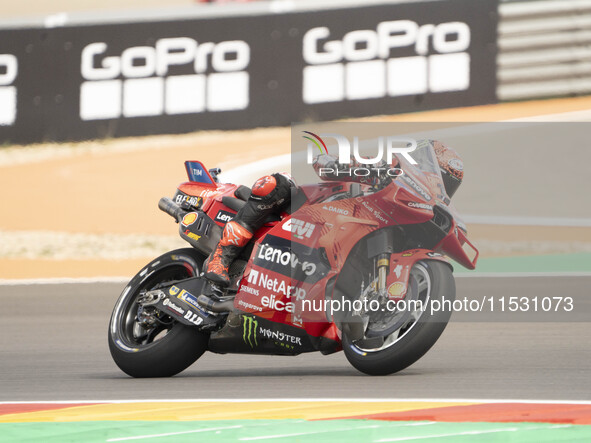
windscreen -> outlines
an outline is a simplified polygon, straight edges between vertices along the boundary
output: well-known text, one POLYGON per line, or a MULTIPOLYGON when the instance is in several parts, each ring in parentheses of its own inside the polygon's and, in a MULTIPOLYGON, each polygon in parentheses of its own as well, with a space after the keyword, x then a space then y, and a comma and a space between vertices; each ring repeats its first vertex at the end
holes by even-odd
POLYGON ((433 196, 442 201, 449 203, 449 199, 446 199, 447 195, 444 187, 439 164, 433 146, 434 141, 423 139, 417 141, 417 148, 409 155, 418 163, 415 165, 411 164, 404 156, 396 154, 400 164, 400 168, 404 171, 404 175, 410 176, 426 185, 433 196))

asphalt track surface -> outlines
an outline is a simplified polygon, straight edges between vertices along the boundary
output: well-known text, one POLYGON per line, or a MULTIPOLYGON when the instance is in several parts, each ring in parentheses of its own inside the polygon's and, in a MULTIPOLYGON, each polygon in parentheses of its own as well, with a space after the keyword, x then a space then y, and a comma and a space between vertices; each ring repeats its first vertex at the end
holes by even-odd
MULTIPOLYGON (((95 283, 91 284, 65 284, 0 286, 1 311, 0 316, 0 401, 115 400, 137 399, 342 398, 441 398, 560 400, 589 400, 591 396, 591 322, 554 323, 550 322, 452 322, 433 349, 410 368, 389 377, 372 377, 361 374, 351 367, 342 352, 327 356, 316 353, 290 357, 206 354, 191 367, 176 377, 165 379, 132 379, 121 372, 111 359, 107 344, 107 327, 112 308, 124 284, 95 283)), ((457 278, 457 297, 476 293, 483 296, 496 294, 519 295, 533 291, 540 295, 568 294, 574 296, 576 308, 591 312, 588 277, 500 278, 457 278)))

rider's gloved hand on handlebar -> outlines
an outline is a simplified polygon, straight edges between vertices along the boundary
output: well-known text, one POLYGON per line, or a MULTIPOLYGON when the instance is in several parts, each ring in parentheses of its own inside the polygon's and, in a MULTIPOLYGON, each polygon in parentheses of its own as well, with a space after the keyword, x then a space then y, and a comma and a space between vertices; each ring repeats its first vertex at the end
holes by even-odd
POLYGON ((324 168, 337 169, 339 165, 335 157, 325 154, 321 154, 314 158, 313 167, 317 170, 320 168, 324 168))

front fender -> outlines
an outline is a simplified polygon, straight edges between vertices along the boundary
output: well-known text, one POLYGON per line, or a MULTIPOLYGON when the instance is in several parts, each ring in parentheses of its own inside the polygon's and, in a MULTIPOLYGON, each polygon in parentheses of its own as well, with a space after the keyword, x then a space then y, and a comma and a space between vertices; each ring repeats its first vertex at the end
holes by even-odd
POLYGON ((424 260, 433 260, 443 262, 453 271, 453 267, 447 259, 443 255, 427 249, 414 249, 396 253, 390 254, 390 261, 389 270, 386 281, 386 285, 389 297, 394 300, 400 300, 405 298, 408 288, 410 271, 416 262, 424 260))

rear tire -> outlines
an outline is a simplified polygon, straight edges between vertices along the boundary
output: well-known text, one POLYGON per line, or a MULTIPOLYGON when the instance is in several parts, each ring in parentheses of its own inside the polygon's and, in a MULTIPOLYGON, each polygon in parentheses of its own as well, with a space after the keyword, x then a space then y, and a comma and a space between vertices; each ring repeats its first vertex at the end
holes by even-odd
POLYGON ((135 378, 154 377, 169 377, 181 372, 192 364, 207 350, 209 336, 195 328, 181 324, 164 315, 161 316, 163 320, 168 320, 170 324, 158 324, 159 330, 139 329, 144 332, 153 331, 146 336, 136 337, 137 327, 136 317, 139 306, 137 300, 141 291, 153 289, 161 283, 188 278, 199 274, 204 258, 195 249, 185 248, 165 253, 151 262, 134 277, 123 291, 116 304, 111 317, 108 338, 110 352, 117 366, 125 373, 135 378))
MULTIPOLYGON (((416 362, 434 345, 447 325, 452 311, 438 310, 431 315, 430 310, 425 310, 420 316, 405 332, 393 332, 399 334, 398 338, 390 345, 382 349, 365 349, 357 345, 348 338, 346 334, 343 334, 343 350, 349 362, 358 370, 369 375, 388 375, 404 369, 416 362)), ((416 266, 422 266, 421 272, 427 272, 430 282, 429 300, 449 300, 452 304, 455 299, 455 283, 450 265, 434 260, 417 262, 413 267, 413 271, 416 266)))

